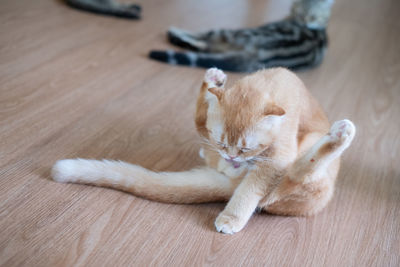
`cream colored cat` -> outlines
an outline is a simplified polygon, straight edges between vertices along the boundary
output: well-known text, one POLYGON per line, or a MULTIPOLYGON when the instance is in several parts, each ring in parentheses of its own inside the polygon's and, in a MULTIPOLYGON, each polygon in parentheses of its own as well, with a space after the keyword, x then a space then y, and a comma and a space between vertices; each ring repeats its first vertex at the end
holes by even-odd
POLYGON ((217 231, 230 234, 240 231, 245 225, 257 207, 274 214, 301 216, 314 214, 326 206, 333 194, 335 180, 340 166, 339 157, 350 144, 355 134, 355 128, 352 122, 345 120, 335 122, 329 130, 329 123, 322 109, 295 74, 285 69, 279 68, 259 71, 236 82, 234 86, 224 90, 226 75, 220 70, 214 68, 207 71, 198 97, 195 123, 199 133, 206 141, 199 154, 205 159, 207 167, 181 172, 168 172, 156 173, 135 165, 122 162, 75 159, 60 160, 53 166, 52 175, 55 181, 90 184, 115 188, 153 200, 171 203, 194 203, 229 200, 228 204, 216 219, 215 224, 217 231))

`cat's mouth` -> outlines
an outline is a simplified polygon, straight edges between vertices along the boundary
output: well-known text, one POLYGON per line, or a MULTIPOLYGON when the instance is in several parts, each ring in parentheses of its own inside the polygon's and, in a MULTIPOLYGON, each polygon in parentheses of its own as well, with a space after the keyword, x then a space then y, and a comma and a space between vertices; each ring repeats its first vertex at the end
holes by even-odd
POLYGON ((223 159, 225 159, 225 161, 231 164, 233 168, 238 168, 242 166, 244 164, 253 164, 254 162, 254 158, 252 157, 244 158, 244 159, 239 157, 233 158, 235 159, 230 158, 224 153, 220 151, 218 151, 223 159))
POLYGON ((239 168, 241 165, 241 163, 233 160, 231 159, 224 159, 231 164, 234 168, 239 168))

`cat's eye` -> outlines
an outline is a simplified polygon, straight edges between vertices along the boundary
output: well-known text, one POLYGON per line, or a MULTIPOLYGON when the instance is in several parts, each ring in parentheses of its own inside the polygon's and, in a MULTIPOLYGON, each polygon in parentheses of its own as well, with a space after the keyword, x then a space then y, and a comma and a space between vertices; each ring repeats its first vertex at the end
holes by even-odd
POLYGON ((225 143, 218 142, 216 143, 224 149, 227 148, 227 145, 223 144, 225 143))
POLYGON ((251 149, 247 148, 241 148, 240 151, 241 153, 245 153, 251 151, 251 149))

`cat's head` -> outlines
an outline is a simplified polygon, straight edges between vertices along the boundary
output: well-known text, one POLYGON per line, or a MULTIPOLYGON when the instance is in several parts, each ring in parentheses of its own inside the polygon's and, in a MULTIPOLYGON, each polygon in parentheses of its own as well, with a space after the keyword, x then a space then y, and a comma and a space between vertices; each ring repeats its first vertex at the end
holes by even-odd
POLYGON ((220 154, 224 158, 229 161, 238 162, 244 162, 259 158, 261 154, 269 148, 279 133, 282 124, 285 119, 285 110, 276 103, 269 91, 266 87, 269 83, 264 80, 260 81, 260 75, 254 75, 246 77, 239 81, 232 87, 226 89, 221 86, 212 86, 208 88, 205 97, 208 104, 206 127, 208 132, 207 138, 209 142, 220 154))
POLYGON ((318 0, 311 0, 307 1, 297 0, 293 2, 291 10, 291 17, 298 21, 298 22, 306 24, 310 28, 317 29, 326 28, 331 14, 331 10, 334 0, 326 0, 322 1, 318 0))

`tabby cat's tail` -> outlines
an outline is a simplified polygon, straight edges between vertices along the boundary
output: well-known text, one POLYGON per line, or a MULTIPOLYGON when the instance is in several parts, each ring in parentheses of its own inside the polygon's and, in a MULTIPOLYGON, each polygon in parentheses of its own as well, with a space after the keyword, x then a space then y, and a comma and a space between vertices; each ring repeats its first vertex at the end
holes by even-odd
POLYGON ((67 159, 56 162, 52 169, 52 176, 55 181, 60 182, 78 183, 94 185, 112 188, 132 193, 137 196, 157 201, 169 203, 197 203, 228 200, 234 191, 235 187, 231 179, 213 169, 207 168, 194 169, 189 171, 179 172, 153 172, 139 166, 118 161, 75 159, 67 159))
POLYGON ((167 63, 173 65, 182 65, 194 67, 209 68, 217 68, 225 71, 240 72, 253 72, 264 68, 283 67, 293 70, 301 70, 314 67, 320 64, 322 60, 324 52, 322 48, 315 46, 304 52, 282 56, 277 56, 269 57, 258 60, 256 56, 247 54, 243 52, 219 53, 186 52, 177 52, 170 50, 160 51, 154 50, 149 53, 149 57, 155 60, 167 63))
POLYGON ((242 72, 250 72, 259 69, 259 67, 252 67, 251 64, 250 59, 245 60, 245 59, 241 54, 237 53, 211 53, 189 52, 178 52, 171 50, 160 51, 158 50, 154 50, 149 52, 149 57, 155 60, 163 62, 174 65, 184 65, 193 67, 212 68, 214 67, 220 69, 227 71, 242 72))

